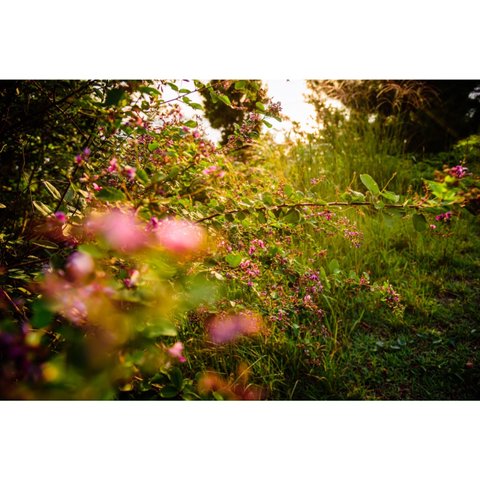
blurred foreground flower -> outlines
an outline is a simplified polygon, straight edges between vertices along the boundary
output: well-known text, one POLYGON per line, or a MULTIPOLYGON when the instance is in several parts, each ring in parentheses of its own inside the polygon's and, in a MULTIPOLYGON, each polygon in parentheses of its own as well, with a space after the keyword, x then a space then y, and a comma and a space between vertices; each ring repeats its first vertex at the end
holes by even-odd
POLYGON ((235 341, 238 338, 244 335, 249 335, 257 333, 261 330, 262 324, 260 316, 251 312, 245 312, 233 315, 228 315, 222 314, 215 317, 209 326, 209 332, 210 338, 214 343, 219 344, 235 341))
POLYGON ((126 252, 133 252, 145 247, 148 242, 148 237, 142 225, 132 213, 125 213, 119 210, 113 210, 107 213, 94 214, 87 220, 86 227, 89 232, 95 234, 99 235, 108 243, 110 247, 116 250, 126 252))
POLYGON ((226 381, 218 374, 214 372, 207 372, 202 375, 198 384, 198 390, 200 394, 205 396, 211 394, 215 399, 222 400, 263 400, 266 396, 266 390, 248 382, 249 376, 249 369, 245 364, 241 364, 237 370, 236 380, 230 381, 226 381))
POLYGON ((171 348, 167 349, 167 351, 172 357, 176 358, 182 363, 183 363, 187 360, 185 358, 182 354, 184 348, 182 342, 178 341, 171 348))
MULTIPOLYGON (((153 229, 159 243, 163 247, 169 252, 177 256, 187 256, 198 251, 202 250, 206 242, 206 236, 203 228, 191 222, 172 218, 169 218, 159 222, 153 229)), ((150 223, 154 226, 154 221, 150 223)))

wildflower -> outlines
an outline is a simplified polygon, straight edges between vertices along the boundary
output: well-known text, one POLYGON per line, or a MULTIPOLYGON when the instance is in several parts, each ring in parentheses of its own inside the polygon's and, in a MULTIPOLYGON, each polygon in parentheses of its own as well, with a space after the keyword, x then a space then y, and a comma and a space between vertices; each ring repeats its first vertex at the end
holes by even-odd
POLYGON ((67 219, 66 215, 65 213, 61 211, 56 211, 54 215, 57 220, 62 224, 66 223, 67 219))
POLYGON ((117 160, 116 158, 112 158, 109 163, 109 168, 108 166, 107 171, 111 173, 117 171, 118 169, 118 165, 117 160))
POLYGON ((101 191, 102 189, 102 187, 97 185, 95 182, 93 183, 92 184, 92 185, 95 191, 101 191))
POLYGON ((128 277, 123 280, 124 284, 127 288, 132 288, 136 286, 137 285, 140 274, 139 270, 133 269, 128 272, 129 273, 129 277, 128 277))
POLYGON ((451 210, 447 212, 439 215, 438 214, 435 218, 436 221, 442 221, 446 223, 447 223, 451 220, 452 214, 451 210))
POLYGON ((158 227, 160 224, 160 223, 157 217, 154 216, 153 218, 152 216, 148 223, 146 229, 148 231, 155 231, 158 227))
POLYGON ((453 176, 459 179, 463 178, 467 173, 468 170, 469 169, 460 165, 456 165, 458 166, 452 167, 449 171, 449 173, 453 176))
POLYGON ((92 257, 88 254, 84 252, 77 251, 72 254, 69 258, 66 264, 66 272, 70 280, 74 282, 81 282, 93 274, 95 269, 95 265, 92 257))
POLYGON ((258 266, 250 260, 248 258, 247 260, 243 260, 239 265, 241 269, 245 271, 246 274, 252 277, 256 277, 260 275, 260 271, 258 266))
POLYGON ((178 341, 173 346, 166 350, 173 358, 177 358, 181 363, 185 363, 186 359, 182 354, 183 348, 184 348, 182 342, 178 341))
POLYGON ((263 241, 258 239, 255 239, 251 241, 250 247, 248 252, 250 256, 251 255, 255 252, 257 247, 265 249, 266 248, 264 243, 263 241))
POLYGON ((169 218, 159 223, 155 230, 156 236, 161 246, 171 253, 177 255, 187 255, 199 250, 203 247, 206 239, 204 230, 199 226, 188 221, 169 218))
POLYGON ((205 175, 209 175, 217 171, 220 168, 216 165, 212 165, 212 166, 206 168, 201 172, 205 175))
POLYGON ((83 155, 84 157, 88 157, 91 153, 91 151, 87 146, 83 151, 83 155))
POLYGON ((92 218, 88 221, 86 226, 92 233, 101 235, 106 242, 114 249, 126 252, 130 252, 138 250, 147 245, 147 234, 132 213, 124 213, 119 210, 115 210, 108 213, 92 218))
POLYGON ((434 230, 438 227, 434 224, 430 224, 429 226, 431 230, 434 230))
POLYGON ((135 167, 127 166, 125 168, 124 166, 123 172, 128 178, 129 180, 133 180, 135 177, 136 173, 136 169, 135 167))

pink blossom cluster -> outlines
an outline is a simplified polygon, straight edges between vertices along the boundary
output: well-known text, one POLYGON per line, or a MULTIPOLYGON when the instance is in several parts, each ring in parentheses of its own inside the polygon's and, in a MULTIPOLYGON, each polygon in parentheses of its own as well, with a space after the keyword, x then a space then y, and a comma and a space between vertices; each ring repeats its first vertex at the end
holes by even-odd
POLYGON ((449 172, 450 174, 451 175, 459 179, 463 178, 466 174, 467 175, 468 168, 465 167, 461 165, 457 165, 457 166, 450 168, 449 172))
POLYGON ((217 165, 213 165, 204 169, 202 172, 205 175, 209 175, 216 174, 214 175, 222 179, 225 175, 225 171, 221 170, 221 167, 217 165))
POLYGON ((53 305, 58 312, 74 324, 83 324, 92 310, 101 315, 100 311, 103 305, 109 304, 109 299, 114 292, 110 287, 104 285, 97 280, 95 274, 95 264, 93 259, 88 253, 76 251, 72 254, 66 262, 65 269, 58 272, 47 271, 42 286, 42 290, 46 297, 53 305))
POLYGON ((206 237, 204 229, 194 223, 184 220, 172 218, 167 218, 159 222, 154 216, 150 221, 148 228, 154 231, 156 238, 161 246, 170 253, 179 256, 186 256, 196 252, 202 250, 206 242, 206 237))
POLYGON ((250 246, 248 252, 249 255, 253 255, 255 252, 257 248, 266 249, 265 243, 261 240, 259 239, 255 239, 250 242, 250 246))
POLYGON ((77 165, 81 165, 83 162, 87 160, 91 153, 91 151, 88 147, 84 149, 82 153, 75 156, 74 160, 77 165))
POLYGON ((258 265, 257 265, 249 259, 245 260, 243 260, 239 265, 242 270, 249 276, 253 277, 257 277, 260 275, 260 271, 258 265))
POLYGON ((113 249, 127 253, 134 252, 147 246, 148 244, 148 236, 143 226, 138 220, 132 212, 126 213, 120 210, 116 209, 103 214, 90 216, 85 225, 87 232, 100 236, 113 249))
POLYGON ((439 222, 443 222, 447 223, 451 220, 452 216, 453 215, 451 211, 448 211, 448 212, 438 215, 435 218, 435 220, 439 222))

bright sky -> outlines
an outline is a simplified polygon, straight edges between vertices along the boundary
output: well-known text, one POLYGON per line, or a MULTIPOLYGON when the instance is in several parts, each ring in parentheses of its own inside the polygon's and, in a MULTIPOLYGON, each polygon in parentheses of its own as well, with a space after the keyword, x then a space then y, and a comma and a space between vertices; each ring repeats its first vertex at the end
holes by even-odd
MULTIPOLYGON (((313 106, 305 102, 303 95, 307 92, 306 80, 266 80, 264 82, 268 89, 268 93, 274 102, 280 101, 282 106, 282 113, 288 116, 289 120, 278 122, 272 119, 267 120, 273 125, 270 130, 277 142, 284 141, 285 133, 292 129, 292 121, 298 122, 304 131, 312 131, 315 125, 315 115, 313 106)), ((214 141, 220 140, 220 132, 210 127, 207 121, 204 121, 204 127, 208 136, 214 141)), ((182 109, 187 117, 198 115, 198 111, 194 110, 182 103, 182 109)), ((164 91, 164 99, 174 98, 178 95, 168 87, 164 91)), ((189 88, 193 89, 193 83, 180 81, 176 82, 180 88, 189 88)), ((193 102, 201 103, 201 97, 197 94, 193 94, 189 96, 193 102)))

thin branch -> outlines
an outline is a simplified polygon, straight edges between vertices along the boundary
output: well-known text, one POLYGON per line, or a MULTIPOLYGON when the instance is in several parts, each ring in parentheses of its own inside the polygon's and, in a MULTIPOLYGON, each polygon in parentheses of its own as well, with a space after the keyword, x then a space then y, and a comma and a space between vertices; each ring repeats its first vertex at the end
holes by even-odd
MULTIPOLYGON (((375 204, 371 202, 331 202, 323 203, 307 202, 309 203, 286 204, 282 204, 273 206, 255 207, 231 210, 229 211, 216 213, 200 219, 195 222, 197 223, 201 223, 220 216, 225 215, 239 213, 247 213, 253 211, 263 211, 276 210, 286 208, 311 207, 326 207, 359 206, 374 206, 375 204)), ((418 209, 419 205, 390 204, 387 204, 382 208, 411 208, 418 209)))

